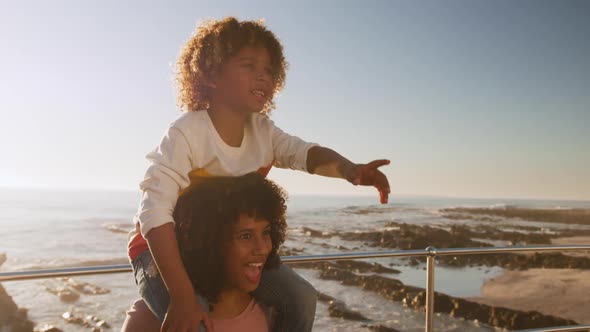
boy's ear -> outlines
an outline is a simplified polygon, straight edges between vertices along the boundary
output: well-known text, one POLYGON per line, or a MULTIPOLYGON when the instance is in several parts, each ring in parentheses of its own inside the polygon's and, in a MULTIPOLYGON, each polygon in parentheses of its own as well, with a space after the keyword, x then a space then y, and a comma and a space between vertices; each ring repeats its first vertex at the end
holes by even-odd
POLYGON ((216 84, 214 79, 212 78, 207 78, 205 81, 205 86, 210 87, 208 88, 214 89, 216 88, 216 84))
POLYGON ((219 74, 218 71, 214 71, 208 75, 205 81, 205 85, 210 88, 213 89, 215 89, 217 80, 219 74))

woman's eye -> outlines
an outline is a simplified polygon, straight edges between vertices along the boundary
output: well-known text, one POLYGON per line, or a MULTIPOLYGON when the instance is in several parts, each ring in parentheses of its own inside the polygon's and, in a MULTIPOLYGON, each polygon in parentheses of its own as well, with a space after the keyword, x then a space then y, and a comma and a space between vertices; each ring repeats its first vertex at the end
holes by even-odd
POLYGON ((242 239, 243 239, 247 240, 251 238, 251 235, 249 234, 241 234, 239 238, 242 239))
POLYGON ((265 230, 263 233, 264 236, 270 236, 271 234, 271 230, 269 229, 270 230, 265 230))

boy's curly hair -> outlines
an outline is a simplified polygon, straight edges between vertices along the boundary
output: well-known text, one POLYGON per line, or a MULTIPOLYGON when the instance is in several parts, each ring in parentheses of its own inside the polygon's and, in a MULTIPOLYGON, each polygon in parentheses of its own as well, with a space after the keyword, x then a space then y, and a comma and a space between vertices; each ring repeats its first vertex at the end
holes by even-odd
POLYGON ((210 89, 206 84, 211 80, 213 73, 217 72, 228 59, 235 55, 243 48, 247 46, 262 46, 268 50, 271 61, 271 71, 274 86, 272 95, 261 111, 263 113, 270 113, 274 107, 274 95, 282 89, 285 82, 286 70, 288 65, 283 54, 283 48, 279 41, 273 33, 265 27, 261 21, 239 21, 232 16, 221 20, 212 20, 203 22, 196 30, 194 34, 185 44, 178 59, 176 79, 178 86, 178 103, 181 108, 190 111, 202 110, 209 107, 210 89))
POLYGON ((223 252, 224 242, 228 240, 229 227, 238 221, 241 214, 245 213, 258 219, 266 220, 270 223, 272 248, 263 269, 275 268, 280 262, 278 251, 285 239, 286 229, 286 195, 282 189, 273 182, 264 178, 257 173, 251 173, 240 177, 221 177, 206 179, 200 184, 179 197, 173 215, 175 221, 176 235, 182 260, 194 288, 198 293, 206 297, 211 303, 215 303, 220 292, 226 282, 223 252))

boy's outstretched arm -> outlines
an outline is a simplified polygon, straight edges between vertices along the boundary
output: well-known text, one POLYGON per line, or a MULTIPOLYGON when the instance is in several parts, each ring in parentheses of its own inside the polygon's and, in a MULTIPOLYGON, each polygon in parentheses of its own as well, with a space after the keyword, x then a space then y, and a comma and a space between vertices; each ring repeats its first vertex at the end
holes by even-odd
POLYGON ((369 164, 356 164, 350 161, 335 151, 321 146, 316 146, 308 149, 307 160, 307 169, 309 173, 325 176, 345 179, 355 185, 359 185, 372 186, 376 187, 380 194, 380 200, 382 204, 387 203, 390 190, 389 184, 387 178, 378 168, 385 165, 389 165, 390 161, 384 159, 371 161, 369 164))

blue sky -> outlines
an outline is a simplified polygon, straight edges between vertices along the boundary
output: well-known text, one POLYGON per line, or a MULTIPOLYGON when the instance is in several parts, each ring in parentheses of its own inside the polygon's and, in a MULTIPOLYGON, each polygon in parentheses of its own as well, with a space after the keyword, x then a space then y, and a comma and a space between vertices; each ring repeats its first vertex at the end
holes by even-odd
MULTIPOLYGON (((31 186, 77 188, 123 188, 136 190, 146 168, 145 154, 157 144, 167 124, 179 115, 175 102, 173 66, 181 46, 200 20, 233 15, 241 19, 264 18, 267 25, 281 39, 290 65, 285 90, 278 98, 273 120, 285 131, 332 148, 358 163, 388 157, 393 163, 383 170, 389 176, 393 193, 443 196, 590 199, 590 6, 588 1, 369 1, 246 1, 236 2, 172 1, 168 2, 130 1, 16 1, 0 3, 0 112, 0 146, 3 156, 0 165, 0 186, 31 186)), ((372 194, 369 188, 356 188, 341 181, 274 169, 270 175, 292 193, 372 194)))

